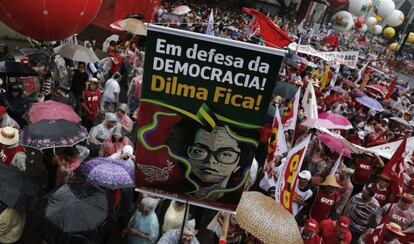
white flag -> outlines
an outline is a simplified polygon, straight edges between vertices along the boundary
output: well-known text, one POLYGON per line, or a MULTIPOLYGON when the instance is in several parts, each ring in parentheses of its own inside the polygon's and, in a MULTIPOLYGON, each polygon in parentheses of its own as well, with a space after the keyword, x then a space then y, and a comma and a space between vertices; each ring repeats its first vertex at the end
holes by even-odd
POLYGON ((214 12, 212 8, 211 11, 206 32, 205 34, 212 36, 214 36, 214 12))
POLYGON ((277 142, 276 147, 275 156, 279 156, 288 151, 282 122, 281 123, 281 118, 278 106, 276 106, 276 119, 278 124, 277 133, 277 142))
POLYGON ((341 153, 339 157, 335 163, 332 169, 331 170, 330 175, 335 175, 335 173, 336 173, 338 169, 340 164, 341 164, 342 160, 343 153, 341 153))
POLYGON ((299 88, 295 96, 289 103, 287 108, 285 112, 283 113, 282 118, 283 127, 285 131, 290 130, 295 130, 296 126, 298 112, 300 96, 301 89, 299 88))
MULTIPOLYGON (((390 159, 395 152, 399 146, 401 144, 402 140, 398 140, 400 141, 395 141, 390 143, 384 144, 377 146, 366 148, 366 150, 372 153, 374 153, 380 156, 385 158, 390 159)), ((414 137, 408 137, 407 140, 406 147, 406 151, 407 155, 404 157, 407 159, 413 154, 414 148, 414 137)))
POLYGON ((358 84, 361 80, 363 78, 363 74, 364 74, 366 69, 370 63, 370 61, 368 61, 360 70, 358 73, 356 80, 353 82, 356 84, 358 84))
POLYGON ((305 115, 307 119, 317 119, 318 117, 318 110, 316 97, 313 85, 311 81, 309 81, 306 89, 302 99, 302 106, 304 110, 305 115))

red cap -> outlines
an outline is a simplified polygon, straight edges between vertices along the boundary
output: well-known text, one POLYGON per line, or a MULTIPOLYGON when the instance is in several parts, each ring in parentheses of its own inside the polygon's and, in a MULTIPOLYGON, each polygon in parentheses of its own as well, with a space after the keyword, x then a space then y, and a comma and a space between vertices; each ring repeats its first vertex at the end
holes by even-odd
POLYGON ((1 115, 5 114, 7 109, 3 106, 0 106, 0 115, 1 115))
POLYGON ((308 229, 308 231, 313 233, 317 233, 319 229, 318 228, 318 222, 314 219, 311 218, 307 220, 304 226, 307 231, 308 229))
POLYGON ((348 217, 345 216, 341 216, 341 218, 340 216, 337 222, 337 227, 339 231, 343 233, 347 233, 349 230, 350 225, 351 223, 348 217))

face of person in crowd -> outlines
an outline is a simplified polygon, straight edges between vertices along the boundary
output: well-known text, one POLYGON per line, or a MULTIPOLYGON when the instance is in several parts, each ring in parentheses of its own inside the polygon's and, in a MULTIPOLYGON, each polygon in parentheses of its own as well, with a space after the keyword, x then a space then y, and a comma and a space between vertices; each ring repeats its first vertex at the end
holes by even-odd
POLYGON ((97 88, 98 87, 96 83, 92 82, 89 84, 89 87, 91 91, 95 91, 97 88))
POLYGON ((362 196, 364 200, 365 201, 367 202, 371 200, 373 196, 371 195, 370 194, 368 191, 369 190, 363 189, 362 194, 362 196))
POLYGON ((194 234, 189 231, 184 231, 182 235, 182 243, 185 244, 189 244, 191 243, 193 239, 195 234, 194 234))
POLYGON ((199 129, 195 138, 194 144, 187 148, 187 154, 192 167, 192 171, 201 181, 211 183, 219 183, 229 178, 239 168, 238 164, 240 159, 240 149, 236 140, 229 136, 225 128, 223 127, 216 127, 211 133, 203 129, 199 129))
POLYGON ((305 189, 307 187, 309 183, 307 179, 304 179, 299 177, 298 180, 299 178, 299 185, 298 185, 300 189, 305 189))
POLYGON ((117 116, 118 118, 122 118, 125 114, 124 111, 123 111, 119 109, 117 111, 117 116))
POLYGON ((143 214, 141 215, 147 216, 151 211, 150 212, 150 207, 149 207, 142 203, 141 203, 137 205, 139 206, 138 207, 139 211, 143 214))
POLYGON ((324 189, 325 193, 330 194, 334 193, 336 190, 336 188, 332 186, 323 186, 323 191, 324 189))
POLYGON ((107 121, 106 123, 106 127, 109 129, 113 128, 116 124, 116 122, 112 121, 107 121))
POLYGON ((349 175, 346 173, 342 171, 339 173, 339 180, 342 181, 347 180, 345 179, 349 178, 349 175))
POLYGON ((78 67, 78 69, 80 73, 84 73, 85 71, 85 65, 83 64, 79 64, 78 67))

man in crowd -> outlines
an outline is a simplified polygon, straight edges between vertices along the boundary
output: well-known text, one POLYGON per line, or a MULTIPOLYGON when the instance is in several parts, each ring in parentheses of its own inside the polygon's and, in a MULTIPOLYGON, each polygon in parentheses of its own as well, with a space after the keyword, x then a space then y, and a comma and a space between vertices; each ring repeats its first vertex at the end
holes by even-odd
POLYGON ((23 146, 19 145, 19 132, 17 129, 10 127, 0 128, 0 162, 4 164, 11 165, 16 167, 22 171, 26 171, 26 154, 23 146))
POLYGON ((313 218, 319 222, 329 218, 334 211, 339 198, 339 194, 338 191, 341 187, 337 182, 334 175, 328 175, 325 180, 325 181, 321 183, 318 190, 314 200, 313 205, 310 211, 310 217, 313 218))
POLYGON ((352 239, 352 235, 350 231, 349 230, 351 223, 349 219, 345 216, 340 216, 337 221, 332 220, 328 219, 324 220, 319 223, 320 234, 321 238, 321 244, 350 244, 352 239))
POLYGON ((308 219, 305 224, 304 227, 301 228, 301 232, 304 243, 305 244, 320 244, 321 239, 319 235, 318 236, 319 230, 319 226, 317 221, 313 219, 308 219))

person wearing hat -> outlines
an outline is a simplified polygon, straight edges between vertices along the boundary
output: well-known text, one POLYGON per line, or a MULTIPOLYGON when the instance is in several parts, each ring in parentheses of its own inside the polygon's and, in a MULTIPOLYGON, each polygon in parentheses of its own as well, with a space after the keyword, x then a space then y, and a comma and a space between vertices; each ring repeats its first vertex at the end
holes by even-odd
POLYGON ((319 226, 317 221, 311 218, 307 220, 304 226, 304 227, 301 228, 301 233, 304 244, 320 244, 321 239, 319 235, 318 234, 319 230, 319 226))
POLYGON ((340 195, 335 209, 335 213, 339 216, 341 215, 343 210, 349 199, 350 198, 353 191, 353 185, 351 182, 350 178, 354 172, 354 170, 350 168, 344 167, 339 170, 339 174, 336 177, 338 184, 342 186, 342 188, 338 191, 340 195))
POLYGON ((329 219, 324 220, 319 223, 320 234, 321 240, 321 244, 335 244, 339 243, 344 244, 350 244, 352 239, 352 234, 349 230, 351 223, 348 217, 344 216, 340 216, 337 221, 336 221, 329 219))
POLYGON ((371 178, 373 173, 377 167, 381 168, 384 167, 384 163, 380 157, 378 155, 369 153, 365 153, 363 154, 357 155, 354 160, 354 166, 355 170, 353 175, 351 179, 354 186, 354 190, 353 193, 355 194, 361 192, 363 187, 367 184, 368 184, 371 178))
POLYGON ((124 134, 120 125, 116 125, 113 130, 112 135, 110 138, 106 139, 102 145, 101 146, 99 154, 100 157, 106 157, 110 156, 115 153, 120 152, 121 152, 125 145, 131 145, 132 143, 129 138, 127 138, 124 134))
POLYGON ((353 242, 356 242, 363 233, 369 228, 371 223, 375 220, 376 214, 380 207, 378 201, 374 197, 375 192, 373 188, 367 188, 364 188, 362 192, 355 195, 351 198, 346 207, 343 214, 349 217, 351 222, 351 226, 350 230, 352 235, 353 242))
POLYGON ((0 162, 4 164, 11 165, 16 167, 22 171, 25 171, 26 167, 25 160, 26 162, 26 154, 23 146, 19 145, 19 131, 15 128, 9 127, 5 127, 0 129, 0 162))
MULTIPOLYGON (((389 222, 391 223, 386 224, 384 229, 383 236, 383 244, 402 244, 399 240, 399 238, 406 236, 401 230, 401 226, 393 222, 389 222)), ((359 244, 372 243, 374 229, 371 229, 368 231, 359 238, 358 243, 359 244)))
POLYGON ((374 192, 374 196, 378 202, 380 206, 381 207, 382 207, 389 202, 390 194, 390 190, 389 186, 390 184, 391 178, 383 174, 381 174, 378 178, 377 182, 373 182, 368 185, 368 187, 373 188, 375 193, 374 192))
POLYGON ((311 180, 312 176, 310 172, 306 170, 302 170, 298 175, 298 181, 295 188, 295 195, 293 200, 292 209, 292 213, 295 217, 301 209, 309 204, 308 200, 313 196, 313 192, 310 188, 311 180))
POLYGON ((99 80, 95 78, 89 79, 89 83, 85 90, 83 91, 82 96, 82 102, 81 100, 82 109, 85 119, 83 120, 84 124, 85 127, 89 130, 91 129, 97 117, 100 112, 100 105, 99 107, 100 101, 101 93, 99 89, 99 80))
POLYGON ((330 217, 334 210, 337 204, 339 198, 339 194, 338 190, 343 187, 338 184, 334 175, 328 175, 325 179, 320 185, 315 197, 312 207, 309 214, 310 217, 313 218, 319 222, 326 219, 330 217))
MULTIPOLYGON (((404 231, 406 230, 414 224, 414 211, 413 206, 414 200, 414 196, 408 193, 404 193, 399 196, 400 200, 395 204, 388 203, 381 209, 381 213, 382 219, 388 213, 388 221, 396 223, 402 227, 400 228, 404 231), (388 210, 391 206, 391 208, 388 212, 388 210)), ((380 219, 376 221, 379 223, 380 219)))
POLYGON ((132 146, 130 145, 125 145, 122 149, 122 150, 118 152, 111 155, 110 158, 118 160, 124 162, 130 166, 130 167, 134 168, 135 166, 134 162, 135 162, 134 150, 132 146))
POLYGON ((123 103, 124 104, 120 104, 116 111, 117 117, 118 115, 119 122, 125 134, 130 134, 132 131, 133 126, 133 122, 129 116, 128 115, 128 110, 129 112, 128 105, 123 103))
POLYGON ((0 128, 8 127, 12 127, 18 129, 20 129, 20 127, 16 121, 10 117, 7 113, 7 108, 3 106, 0 105, 0 128))

